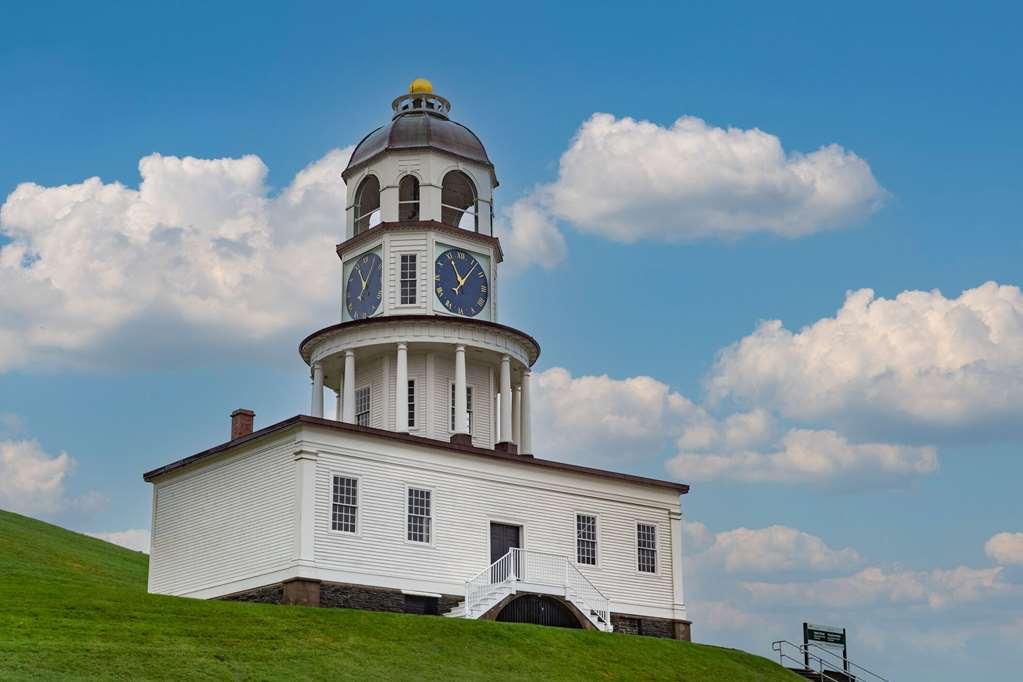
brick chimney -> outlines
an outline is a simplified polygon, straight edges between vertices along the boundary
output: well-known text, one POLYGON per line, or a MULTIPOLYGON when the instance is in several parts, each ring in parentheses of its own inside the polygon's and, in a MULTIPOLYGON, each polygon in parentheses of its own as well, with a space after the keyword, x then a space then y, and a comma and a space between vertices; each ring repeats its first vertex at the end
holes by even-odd
POLYGON ((231 440, 243 437, 252 433, 254 417, 255 413, 251 410, 247 409, 236 409, 231 414, 231 440))

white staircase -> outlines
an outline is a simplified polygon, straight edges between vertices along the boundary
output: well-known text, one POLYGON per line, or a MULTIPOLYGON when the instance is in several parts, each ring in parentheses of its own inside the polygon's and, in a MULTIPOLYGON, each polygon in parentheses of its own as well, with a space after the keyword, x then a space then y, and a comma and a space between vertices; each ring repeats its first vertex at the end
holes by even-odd
POLYGON ((589 581, 566 556, 513 548, 509 552, 472 578, 466 581, 465 600, 445 615, 449 617, 477 619, 510 595, 522 592, 527 593, 558 596, 571 603, 598 629, 605 632, 612 632, 608 599, 589 581))

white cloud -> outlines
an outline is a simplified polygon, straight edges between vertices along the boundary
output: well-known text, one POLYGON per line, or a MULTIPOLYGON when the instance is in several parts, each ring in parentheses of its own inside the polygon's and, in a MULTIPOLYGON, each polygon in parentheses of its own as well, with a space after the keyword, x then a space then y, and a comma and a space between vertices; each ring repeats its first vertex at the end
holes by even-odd
POLYGON ((20 513, 36 514, 57 512, 66 502, 64 488, 65 481, 75 462, 65 451, 54 457, 47 455, 35 440, 0 441, 0 507, 20 513))
POLYGON ((0 436, 13 436, 24 430, 24 422, 17 414, 4 412, 0 412, 0 436))
POLYGON ((545 269, 551 269, 563 261, 566 254, 566 246, 564 237, 558 229, 550 215, 531 198, 526 198, 515 202, 503 211, 501 221, 495 226, 495 232, 500 239, 505 257, 505 265, 513 270, 519 270, 532 265, 537 265, 545 269))
POLYGON ((756 601, 767 603, 783 603, 795 605, 815 605, 840 609, 866 609, 880 604, 891 605, 922 606, 937 610, 955 604, 972 602, 1020 592, 1019 588, 1003 580, 1002 568, 974 568, 962 566, 948 570, 938 569, 929 571, 888 570, 875 566, 871 566, 849 576, 810 581, 776 583, 768 582, 743 582, 743 586, 756 601))
POLYGON ((151 539, 149 529, 129 529, 122 531, 86 533, 90 536, 137 551, 149 553, 151 539))
POLYGON ((1001 532, 991 537, 984 545, 985 553, 993 560, 1000 564, 1007 565, 1023 565, 1023 533, 1001 532))
POLYGON ((664 451, 668 434, 677 433, 683 419, 697 409, 692 403, 663 383, 650 377, 641 376, 618 380, 605 375, 574 377, 564 368, 552 368, 533 376, 535 442, 538 455, 586 463, 616 464, 621 465, 640 458, 654 458, 664 451))
POLYGON ((338 176, 351 150, 334 150, 298 174, 280 195, 270 198, 265 183, 267 168, 257 156, 212 160, 149 155, 139 162, 141 181, 138 190, 92 178, 70 186, 44 187, 31 183, 20 184, 0 208, 0 230, 14 240, 0 249, 0 276, 5 284, 5 295, 0 302, 0 371, 40 363, 44 365, 109 365, 168 351, 183 356, 190 352, 233 354, 264 341, 269 349, 281 336, 289 342, 336 315, 336 258, 333 247, 343 228, 344 188, 338 176))
POLYGON ((853 548, 835 549, 828 546, 821 538, 793 528, 779 525, 758 529, 740 528, 716 534, 711 545, 692 559, 703 572, 721 570, 731 573, 747 574, 805 570, 814 571, 827 571, 853 568, 862 560, 853 548))
POLYGON ((850 293, 835 317, 822 319, 798 332, 787 331, 778 320, 763 323, 753 334, 722 351, 707 383, 713 400, 729 397, 796 419, 827 420, 876 434, 881 429, 915 429, 934 438, 934 431, 990 431, 991 424, 1018 430, 1023 409, 1023 295, 1018 287, 988 283, 948 299, 939 292, 905 291, 893 299, 877 298, 869 288, 850 293))
POLYGON ((695 117, 681 117, 669 128, 647 122, 595 112, 580 128, 560 160, 559 178, 541 194, 555 215, 572 223, 577 229, 627 243, 643 239, 674 242, 710 237, 733 238, 759 231, 794 237, 840 226, 873 211, 885 196, 866 162, 834 143, 807 154, 785 151, 778 137, 756 129, 716 128, 695 117))
MULTIPOLYGON (((835 431, 823 430, 791 429, 782 437, 777 449, 766 452, 749 450, 711 451, 682 450, 665 464, 671 474, 684 480, 703 480, 726 479, 751 482, 767 481, 789 483, 827 483, 842 487, 893 487, 902 485, 912 478, 933 473, 938 467, 937 452, 932 446, 919 447, 882 443, 851 443, 835 431)), ((678 444, 684 445, 684 437, 678 444)))

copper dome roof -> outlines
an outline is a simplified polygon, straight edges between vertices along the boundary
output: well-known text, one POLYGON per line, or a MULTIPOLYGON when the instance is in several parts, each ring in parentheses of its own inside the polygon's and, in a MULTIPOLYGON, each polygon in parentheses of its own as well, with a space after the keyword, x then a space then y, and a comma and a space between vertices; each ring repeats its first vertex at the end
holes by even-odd
POLYGON ((498 184, 493 166, 481 141, 474 133, 462 124, 452 121, 439 111, 410 108, 406 110, 399 109, 399 101, 408 99, 408 96, 395 100, 396 114, 390 123, 371 132, 357 145, 342 176, 346 181, 354 170, 384 152, 389 150, 434 149, 489 167, 494 187, 498 184))

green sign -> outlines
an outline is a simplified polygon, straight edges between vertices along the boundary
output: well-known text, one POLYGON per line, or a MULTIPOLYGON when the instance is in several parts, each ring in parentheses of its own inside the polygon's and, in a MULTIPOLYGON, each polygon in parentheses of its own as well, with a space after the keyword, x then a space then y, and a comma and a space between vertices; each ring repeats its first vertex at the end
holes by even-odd
POLYGON ((807 642, 815 642, 825 644, 841 646, 845 646, 846 642, 846 637, 844 628, 839 628, 831 626, 810 624, 808 622, 805 626, 805 636, 807 642))

